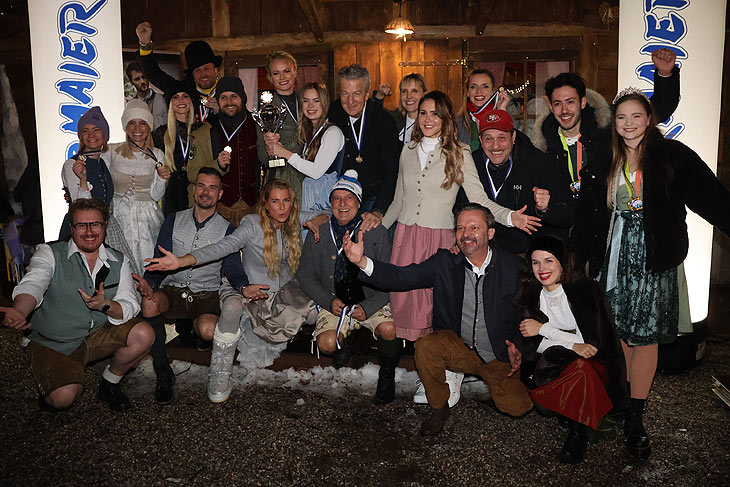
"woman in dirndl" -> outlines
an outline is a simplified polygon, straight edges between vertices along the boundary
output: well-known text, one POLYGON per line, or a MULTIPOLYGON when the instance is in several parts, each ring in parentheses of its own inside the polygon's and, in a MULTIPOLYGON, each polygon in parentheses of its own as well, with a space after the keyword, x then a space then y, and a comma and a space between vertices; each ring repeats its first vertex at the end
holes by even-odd
POLYGON ((576 271, 575 257, 558 238, 540 235, 533 240, 526 255, 528 265, 521 278, 521 291, 518 301, 524 318, 520 324, 526 350, 520 372, 534 402, 543 408, 558 414, 568 420, 568 434, 558 457, 561 461, 572 464, 581 462, 586 454, 589 431, 596 430, 603 419, 612 410, 621 410, 626 408, 625 373, 623 353, 606 299, 597 282, 576 271))

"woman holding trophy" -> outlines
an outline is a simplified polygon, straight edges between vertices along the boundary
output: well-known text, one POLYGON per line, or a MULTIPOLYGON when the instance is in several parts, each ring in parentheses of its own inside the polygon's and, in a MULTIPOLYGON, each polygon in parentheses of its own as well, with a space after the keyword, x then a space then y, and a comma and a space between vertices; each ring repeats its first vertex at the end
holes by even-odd
POLYGON ((341 130, 325 118, 329 107, 329 97, 325 85, 320 82, 310 82, 305 85, 300 93, 300 104, 302 115, 297 126, 297 141, 303 144, 301 155, 286 149, 278 139, 267 143, 267 151, 284 157, 291 166, 306 176, 302 184, 302 210, 319 211, 330 207, 329 194, 339 175, 344 154, 344 136, 341 130))

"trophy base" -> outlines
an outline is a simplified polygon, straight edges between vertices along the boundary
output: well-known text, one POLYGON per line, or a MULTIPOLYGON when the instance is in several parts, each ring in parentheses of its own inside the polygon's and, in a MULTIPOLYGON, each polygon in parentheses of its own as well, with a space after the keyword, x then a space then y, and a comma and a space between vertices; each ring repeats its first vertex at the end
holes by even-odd
POLYGON ((286 164, 286 160, 282 158, 278 158, 276 159, 270 159, 268 162, 268 168, 273 168, 284 167, 286 164))

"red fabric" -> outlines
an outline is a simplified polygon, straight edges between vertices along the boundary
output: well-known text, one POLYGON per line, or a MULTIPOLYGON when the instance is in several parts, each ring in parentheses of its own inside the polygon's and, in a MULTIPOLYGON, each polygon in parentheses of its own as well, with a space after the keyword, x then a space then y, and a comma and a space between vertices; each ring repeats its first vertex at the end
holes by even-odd
POLYGON ((496 129, 505 132, 511 132, 514 127, 512 118, 505 110, 490 110, 480 114, 478 117, 479 123, 479 134, 489 129, 496 129))
POLYGON ((579 358, 573 362, 563 371, 559 377, 546 385, 530 391, 530 395, 535 402, 548 409, 590 427, 595 430, 602 419, 613 407, 612 403, 606 392, 603 384, 606 378, 606 367, 596 360, 579 358))

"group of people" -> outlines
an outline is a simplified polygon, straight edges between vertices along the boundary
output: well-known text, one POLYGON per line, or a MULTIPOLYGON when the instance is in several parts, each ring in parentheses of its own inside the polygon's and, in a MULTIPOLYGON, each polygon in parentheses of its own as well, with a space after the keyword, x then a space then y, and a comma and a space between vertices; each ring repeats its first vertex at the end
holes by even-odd
POLYGON ((457 113, 445 92, 430 90, 421 74, 405 75, 399 86, 400 108, 389 114, 381 102, 391 89, 384 84, 370 96, 369 71, 356 64, 339 69, 336 79, 337 98, 332 101, 324 82, 310 82, 296 90, 297 61, 290 53, 277 50, 267 58, 266 71, 275 91, 272 103, 288 114, 278 134, 259 131, 246 107, 247 95, 239 78, 217 76, 222 61, 203 40, 190 43, 184 52, 189 72, 178 82, 159 68, 152 52, 150 24, 137 26, 140 50, 128 73, 140 96, 127 102, 122 119, 126 141, 110 145, 108 123, 97 106, 79 118, 79 153, 64 164, 62 177, 70 207, 59 241, 39 246, 2 324, 24 331, 42 409, 68 409, 81 391, 85 363, 115 354, 103 376, 98 396, 119 412, 132 406, 118 385, 124 373, 150 352, 157 377, 156 400, 162 404, 172 401, 174 377, 165 349, 165 321, 190 319, 198 348, 212 347, 208 387, 211 402, 228 400, 236 345, 247 336, 281 347, 306 323, 315 325, 312 341, 338 368, 348 364, 353 333, 365 326, 377 340, 380 369, 374 402, 385 405, 395 399, 395 373, 405 340, 414 342, 419 381, 413 400, 432 408, 419 431, 425 436, 439 434, 458 400, 464 373, 483 377, 497 411, 519 418, 534 407, 564 417, 570 427, 559 460, 576 464, 585 458, 589 435, 607 415, 623 415, 628 451, 645 459, 652 449, 642 418, 657 364, 657 344, 672 340, 691 325, 682 263, 687 254, 686 206, 730 235, 730 195, 690 147, 664 138, 655 126, 673 113, 679 102, 679 73, 672 50, 654 51, 655 91, 651 99, 632 87, 621 91, 610 105, 574 73, 559 74, 545 83, 550 112, 538 125, 535 141, 519 131, 505 109, 510 100, 487 69, 475 69, 466 78, 463 105, 457 113), (153 114, 160 99, 148 94, 147 79, 161 89, 167 104, 166 124, 153 114), (268 168, 268 159, 285 158, 285 166, 268 168))

